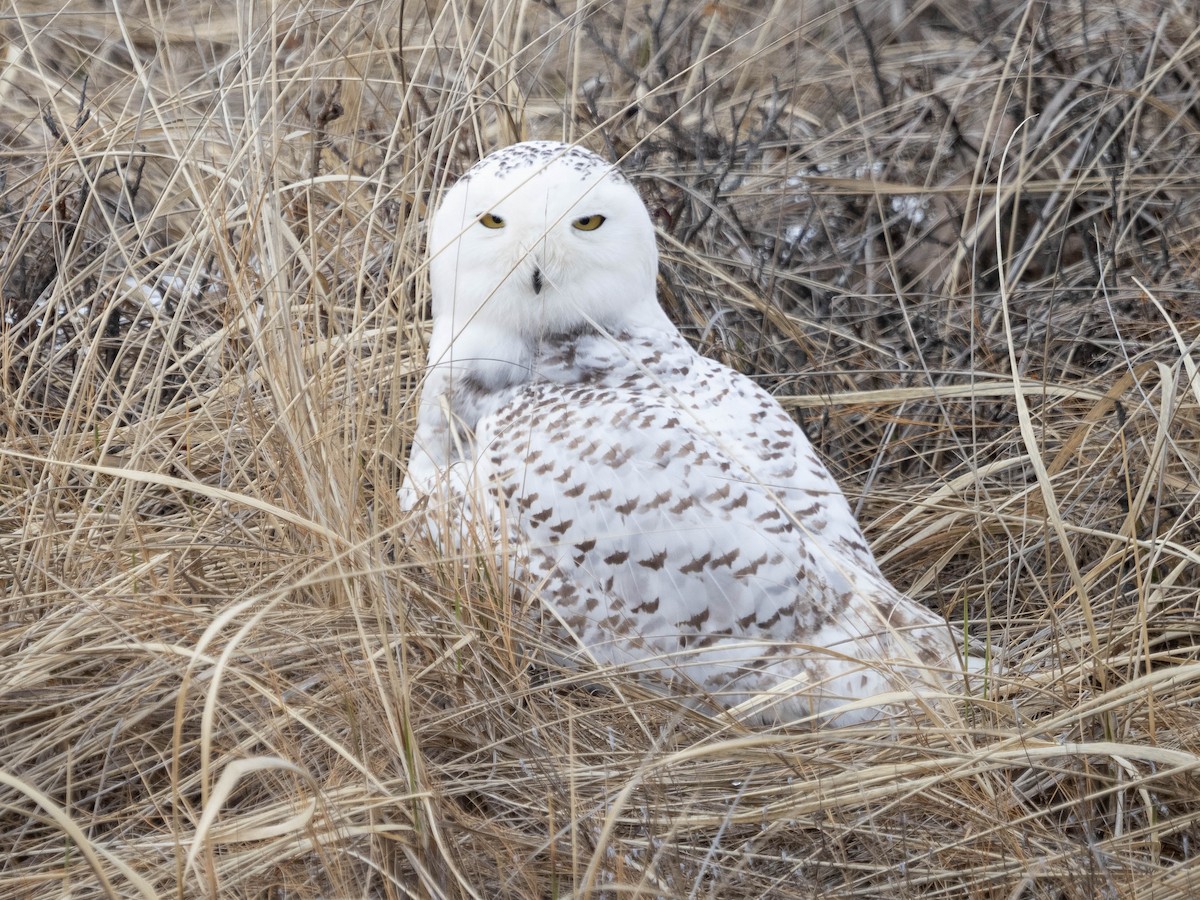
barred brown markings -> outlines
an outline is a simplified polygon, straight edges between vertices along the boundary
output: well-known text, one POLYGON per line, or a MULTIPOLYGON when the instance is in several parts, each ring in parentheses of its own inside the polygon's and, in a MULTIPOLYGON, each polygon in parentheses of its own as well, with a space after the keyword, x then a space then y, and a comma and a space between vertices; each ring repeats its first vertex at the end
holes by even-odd
POLYGON ((710 618, 710 609, 706 607, 702 610, 683 623, 678 623, 682 626, 686 626, 694 629, 698 629, 710 618))
POLYGON ((670 508, 669 512, 674 515, 678 515, 690 508, 694 505, 695 501, 693 497, 689 496, 683 496, 676 505, 670 508))
POLYGON ((660 461, 669 454, 673 443, 669 439, 662 442, 654 452, 654 458, 656 461, 660 461))
POLYGON ((627 617, 612 617, 615 621, 613 626, 616 633, 621 636, 626 636, 630 634, 634 627, 633 621, 627 617))
POLYGON ((680 423, 679 419, 673 416, 664 423, 664 430, 671 430, 678 427, 680 423))
POLYGON ((563 495, 567 497, 574 498, 579 497, 586 489, 585 483, 581 483, 569 489, 563 491, 563 495))
POLYGON ((761 556, 734 572, 734 577, 744 577, 755 574, 762 564, 767 563, 767 554, 763 553, 761 556))
POLYGON ((585 603, 585 608, 587 612, 594 612, 600 603, 595 596, 590 596, 585 603))
POLYGON ((573 520, 566 520, 554 526, 551 526, 549 530, 553 533, 557 534, 561 536, 573 525, 573 520))
POLYGON ((653 614, 657 612, 660 604, 660 598, 656 597, 653 601, 646 601, 635 607, 633 607, 631 611, 635 613, 643 613, 653 614))
POLYGON ((510 483, 505 485, 502 489, 503 494, 507 500, 511 500, 518 487, 518 485, 514 483, 510 483))
POLYGON ((645 505, 645 509, 656 509, 664 504, 673 497, 673 492, 669 490, 660 493, 651 501, 645 505))
POLYGON ((654 570, 658 570, 662 569, 667 558, 667 552, 665 549, 645 560, 639 560, 638 564, 643 567, 654 570))
POLYGON ((574 545, 576 550, 578 550, 581 554, 585 554, 593 550, 596 545, 596 539, 588 539, 574 545))
POLYGON ((713 567, 722 566, 731 567, 732 564, 740 554, 740 548, 734 548, 720 557, 713 559, 712 564, 713 567))
POLYGON ((622 515, 629 515, 636 508, 640 497, 633 497, 622 504, 615 507, 615 510, 622 515))
POLYGON ((530 519, 539 525, 544 524, 554 513, 553 508, 546 508, 540 512, 531 516, 530 519))
POLYGON ((552 462, 548 462, 538 467, 534 471, 536 475, 543 476, 547 474, 554 469, 556 463, 552 462))
POLYGON ((565 483, 571 476, 573 470, 573 466, 567 466, 559 475, 555 476, 554 481, 560 483, 565 483))
POLYGON ((523 511, 528 511, 537 500, 539 496, 538 492, 534 492, 521 496, 517 501, 518 507, 523 511))
POLYGON ((604 562, 610 565, 619 565, 625 563, 630 554, 626 551, 616 551, 609 556, 604 558, 604 562))
POLYGON ((724 507, 727 510, 737 509, 746 506, 748 503, 748 493, 743 492, 740 496, 724 507))
POLYGON ((712 502, 718 500, 724 500, 729 496, 731 489, 730 484, 726 483, 722 487, 715 490, 703 499, 707 502, 712 502))
POLYGON ((619 445, 613 445, 609 450, 602 458, 602 462, 615 468, 622 466, 630 459, 633 454, 633 450, 628 448, 624 448, 619 445))
POLYGON ((598 502, 610 500, 612 493, 612 488, 607 488, 602 490, 594 492, 587 497, 588 502, 598 502))
POLYGON ((682 574, 694 574, 702 571, 704 567, 712 558, 711 553, 706 553, 701 556, 696 557, 690 562, 679 568, 682 574))
POLYGON ((757 610, 751 612, 744 617, 737 620, 738 627, 742 630, 748 629, 754 622, 757 616, 757 610))
POLYGON ((894 598, 881 597, 877 602, 878 609, 881 616, 885 621, 890 621, 892 616, 896 610, 897 604, 894 598))

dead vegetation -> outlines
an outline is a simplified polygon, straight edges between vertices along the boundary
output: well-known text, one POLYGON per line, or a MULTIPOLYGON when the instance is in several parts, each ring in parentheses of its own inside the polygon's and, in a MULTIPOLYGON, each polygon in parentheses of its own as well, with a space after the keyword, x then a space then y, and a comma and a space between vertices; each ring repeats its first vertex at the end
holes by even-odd
POLYGON ((1200 92, 1200 21, 1191 5, 1170 2, 816 3, 339 3, 93 5, 29 0, 9 7, 2 32, 0 238, 0 895, 515 897, 1193 897, 1200 889, 1200 587, 1200 373, 1200 92), (424 214, 440 187, 488 149, 524 137, 567 137, 624 162, 662 226, 662 301, 699 346, 765 381, 798 414, 853 498, 890 575, 916 597, 1009 649, 1025 667, 955 716, 822 731, 755 732, 685 710, 615 673, 557 670, 487 568, 431 558, 408 539, 396 504, 423 350, 427 289, 422 263, 424 214))

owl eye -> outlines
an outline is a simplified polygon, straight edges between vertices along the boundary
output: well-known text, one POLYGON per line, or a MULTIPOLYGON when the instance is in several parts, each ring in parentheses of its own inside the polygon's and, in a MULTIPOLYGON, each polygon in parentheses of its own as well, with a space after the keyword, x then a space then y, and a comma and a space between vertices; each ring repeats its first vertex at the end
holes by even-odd
POLYGON ((499 229, 505 227, 505 220, 497 215, 490 213, 485 213, 479 217, 479 222, 486 227, 490 229, 499 229))
POLYGON ((596 214, 579 217, 571 223, 575 229, 583 231, 593 231, 599 228, 606 220, 606 216, 596 214))

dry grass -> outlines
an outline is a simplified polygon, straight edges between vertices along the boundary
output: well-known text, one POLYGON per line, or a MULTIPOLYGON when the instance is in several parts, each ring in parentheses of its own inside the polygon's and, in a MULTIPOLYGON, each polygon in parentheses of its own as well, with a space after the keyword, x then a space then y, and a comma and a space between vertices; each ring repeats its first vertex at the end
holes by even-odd
POLYGON ((803 4, 396 2, 99 5, 16 0, 3 12, 0 384, 0 895, 514 897, 1194 897, 1200 890, 1200 352, 1200 21, 1192 5, 1174 2, 803 4), (763 379, 795 410, 852 496, 890 575, 919 599, 1002 644, 1026 667, 952 720, 887 722, 851 730, 755 732, 684 710, 616 673, 555 670, 503 585, 483 568, 437 559, 407 540, 397 503, 427 325, 422 223, 430 198, 483 151, 521 137, 569 137, 624 161, 663 227, 663 302, 700 347, 763 379))

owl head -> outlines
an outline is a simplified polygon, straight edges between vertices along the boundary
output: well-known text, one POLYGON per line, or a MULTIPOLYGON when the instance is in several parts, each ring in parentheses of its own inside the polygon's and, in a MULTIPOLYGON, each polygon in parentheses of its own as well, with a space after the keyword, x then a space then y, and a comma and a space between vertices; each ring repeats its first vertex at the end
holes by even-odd
POLYGON ((429 239, 434 328, 432 352, 450 352, 456 360, 477 359, 485 380, 516 378, 500 371, 507 365, 521 364, 542 337, 588 329, 612 332, 643 326, 665 326, 667 321, 655 298, 657 254, 653 224, 637 192, 619 171, 591 152, 570 144, 538 141, 512 145, 486 156, 446 192, 433 219, 429 239))

